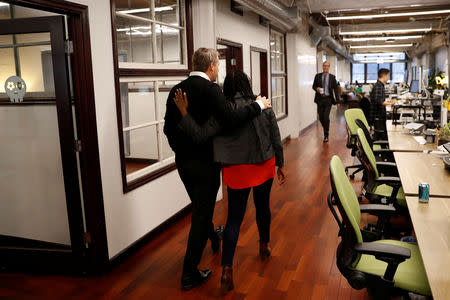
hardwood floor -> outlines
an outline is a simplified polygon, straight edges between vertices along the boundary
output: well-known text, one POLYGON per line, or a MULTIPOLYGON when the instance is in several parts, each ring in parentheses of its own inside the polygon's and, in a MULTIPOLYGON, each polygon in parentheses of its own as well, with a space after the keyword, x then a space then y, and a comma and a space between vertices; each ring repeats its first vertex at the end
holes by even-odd
MULTIPOLYGON (((181 268, 190 222, 190 215, 182 219, 139 251, 129 259, 114 269, 107 276, 82 278, 51 276, 36 276, 17 274, 0 274, 0 298, 29 299, 39 298, 46 299, 186 299, 277 299, 369 299, 365 290, 359 291, 353 290, 341 275, 335 264, 335 254, 338 243, 338 228, 326 204, 326 197, 330 189, 328 164, 332 155, 338 154, 347 165, 354 161, 345 145, 346 133, 342 113, 340 110, 332 121, 329 144, 322 144, 322 130, 318 123, 296 139, 292 139, 285 149, 285 157, 288 174, 288 180, 284 186, 274 183, 271 202, 272 213, 271 244, 274 255, 266 262, 261 262, 258 257, 258 233, 255 220, 255 211, 253 201, 249 201, 248 208, 242 227, 235 258, 234 272, 235 290, 222 297, 219 292, 219 284, 221 272, 220 255, 213 255, 208 242, 200 268, 212 268, 214 273, 211 279, 204 285, 187 292, 180 291, 181 268)), ((226 217, 226 199, 217 203, 214 220, 215 224, 224 224, 226 217)))

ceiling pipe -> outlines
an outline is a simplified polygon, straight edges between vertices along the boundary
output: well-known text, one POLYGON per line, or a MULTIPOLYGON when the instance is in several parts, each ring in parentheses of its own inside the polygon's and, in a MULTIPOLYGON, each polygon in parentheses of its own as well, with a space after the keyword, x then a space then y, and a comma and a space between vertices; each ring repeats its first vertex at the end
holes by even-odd
MULTIPOLYGON (((297 0, 296 2, 297 6, 287 7, 273 0, 236 0, 234 1, 260 15, 274 23, 286 31, 293 32, 297 30, 301 24, 301 19, 299 16, 299 11, 307 7, 309 11, 309 4, 307 0, 297 0)), ((321 26, 316 23, 309 17, 309 22, 313 29, 318 41, 315 46, 321 41, 325 41, 330 48, 338 54, 342 56, 346 59, 352 61, 352 58, 344 46, 339 43, 333 38, 331 36, 329 27, 321 26)))
POLYGON ((312 38, 312 42, 317 45, 321 41, 326 43, 331 49, 349 61, 353 61, 352 56, 348 52, 345 46, 341 45, 338 41, 331 36, 329 27, 320 25, 310 18, 309 22, 313 30, 312 35, 317 35, 312 38))
POLYGON ((251 10, 272 22, 273 24, 281 29, 291 32, 291 31, 295 31, 297 27, 301 20, 298 15, 298 11, 296 7, 287 7, 275 1, 271 0, 236 0, 234 1, 251 10))

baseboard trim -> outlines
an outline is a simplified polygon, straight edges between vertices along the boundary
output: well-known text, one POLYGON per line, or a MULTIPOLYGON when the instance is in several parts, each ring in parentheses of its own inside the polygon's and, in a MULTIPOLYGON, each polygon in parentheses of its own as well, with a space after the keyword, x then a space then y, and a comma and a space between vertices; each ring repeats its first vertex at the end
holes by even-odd
POLYGON ((173 225, 178 221, 187 215, 192 212, 192 203, 190 203, 174 215, 152 230, 137 240, 121 252, 110 259, 110 270, 116 267, 123 262, 129 258, 134 254, 140 249, 153 240, 173 225))
POLYGON ((291 139, 291 135, 289 135, 282 140, 282 144, 284 145, 289 143, 291 139))
POLYGON ((299 132, 299 136, 303 135, 304 134, 315 126, 318 121, 316 120, 312 122, 312 123, 301 130, 299 132))

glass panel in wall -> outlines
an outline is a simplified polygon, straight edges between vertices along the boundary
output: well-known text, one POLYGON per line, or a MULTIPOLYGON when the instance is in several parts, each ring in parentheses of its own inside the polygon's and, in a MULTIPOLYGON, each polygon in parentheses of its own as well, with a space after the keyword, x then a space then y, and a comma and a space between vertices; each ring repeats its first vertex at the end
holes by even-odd
POLYGON ((150 37, 152 30, 152 24, 132 19, 118 15, 116 20, 117 45, 119 62, 153 63, 153 54, 152 41, 150 37))
POLYGON ((116 0, 116 29, 119 66, 125 66, 120 63, 135 63, 135 65, 126 64, 126 68, 146 68, 150 67, 141 64, 162 64, 183 65, 185 68, 186 43, 184 21, 184 7, 178 0, 150 0, 146 1, 136 0, 116 0))
POLYGON ((377 82, 378 76, 378 64, 372 63, 368 63, 367 66, 367 78, 366 82, 369 83, 373 83, 377 82))
MULTIPOLYGON (((15 66, 14 55, 14 51, 12 47, 10 48, 0 48, 0 98, 4 98, 6 97, 4 85, 5 81, 11 76, 12 76, 16 75, 15 66)), ((1 39, 2 35, 1 37, 0 35, 0 41, 1 39)))
POLYGON ((404 82, 406 73, 405 66, 406 68, 406 63, 402 62, 396 62, 392 63, 392 81, 397 83, 404 82))
POLYGON ((356 83, 354 82, 358 81, 358 83, 364 83, 365 78, 364 77, 365 73, 364 68, 364 64, 359 64, 356 63, 352 64, 352 83, 356 83))
POLYGON ((182 64, 183 60, 182 45, 182 38, 181 31, 178 29, 165 26, 156 25, 157 31, 156 31, 158 50, 158 63, 171 64, 182 64))
POLYGON ((131 181, 142 176, 174 162, 174 155, 163 132, 164 120, 167 99, 172 88, 183 79, 179 79, 165 80, 162 78, 149 81, 142 81, 128 82, 123 79, 120 85, 121 93, 122 126, 124 143, 125 163, 127 175, 127 180, 131 181))

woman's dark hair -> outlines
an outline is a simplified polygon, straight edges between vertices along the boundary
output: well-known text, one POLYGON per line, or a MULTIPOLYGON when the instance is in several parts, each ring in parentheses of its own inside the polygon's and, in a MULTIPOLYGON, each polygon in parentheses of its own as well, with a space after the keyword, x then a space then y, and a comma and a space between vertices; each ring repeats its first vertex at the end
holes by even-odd
POLYGON ((239 93, 245 98, 255 100, 256 96, 253 93, 249 78, 245 72, 238 70, 234 70, 229 72, 225 78, 223 88, 226 99, 232 101, 236 94, 239 93))

